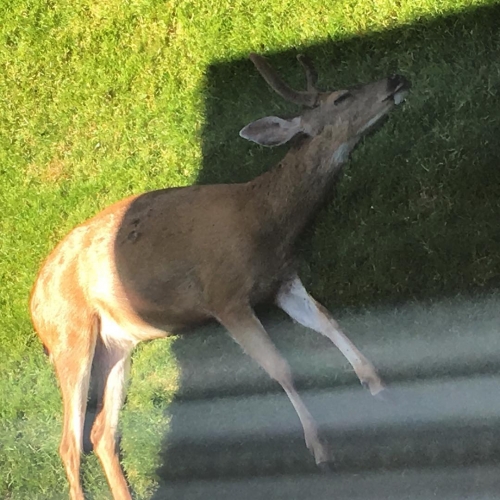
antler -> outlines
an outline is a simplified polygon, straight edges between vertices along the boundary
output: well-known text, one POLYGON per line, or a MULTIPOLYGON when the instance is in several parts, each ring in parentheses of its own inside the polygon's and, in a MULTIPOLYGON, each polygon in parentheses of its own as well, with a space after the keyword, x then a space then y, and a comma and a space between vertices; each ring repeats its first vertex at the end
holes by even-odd
POLYGON ((251 52, 249 57, 259 72, 271 88, 285 99, 296 104, 312 107, 316 105, 319 92, 315 87, 317 79, 317 74, 310 61, 303 55, 296 56, 305 70, 307 81, 307 91, 297 91, 288 86, 263 57, 251 52))
POLYGON ((307 91, 311 93, 318 93, 318 91, 315 87, 318 79, 318 75, 311 61, 308 57, 303 54, 297 55, 297 59, 305 70, 307 82, 307 91))

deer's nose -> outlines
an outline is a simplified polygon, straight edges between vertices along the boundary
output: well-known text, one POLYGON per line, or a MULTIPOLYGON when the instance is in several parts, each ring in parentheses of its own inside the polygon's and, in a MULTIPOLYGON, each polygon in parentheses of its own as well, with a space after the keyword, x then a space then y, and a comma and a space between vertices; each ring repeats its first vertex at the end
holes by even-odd
POLYGON ((387 84, 387 88, 390 93, 394 92, 401 89, 409 89, 411 85, 409 81, 403 75, 394 74, 388 77, 387 84))

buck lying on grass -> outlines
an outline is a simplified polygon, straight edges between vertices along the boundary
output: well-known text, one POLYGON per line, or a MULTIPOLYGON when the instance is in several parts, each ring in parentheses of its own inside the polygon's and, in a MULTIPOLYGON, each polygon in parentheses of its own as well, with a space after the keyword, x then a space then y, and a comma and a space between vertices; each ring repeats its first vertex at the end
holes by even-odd
POLYGON ((60 453, 67 473, 72 499, 83 499, 79 474, 83 427, 91 369, 98 382, 98 413, 91 432, 91 441, 105 471, 114 499, 131 498, 116 450, 116 430, 131 350, 141 341, 167 336, 210 319, 216 319, 254 360, 285 390, 302 423, 306 443, 318 465, 330 461, 327 449, 319 439, 315 422, 295 389, 288 364, 280 355, 253 311, 255 304, 272 300, 296 321, 328 337, 347 358, 362 383, 375 395, 383 390, 383 385, 372 365, 346 337, 328 311, 308 294, 296 273, 293 256, 294 244, 332 187, 336 175, 363 134, 402 101, 409 87, 408 80, 398 75, 347 90, 320 92, 315 89, 316 72, 303 57, 298 58, 306 70, 307 91, 299 92, 288 87, 262 57, 252 54, 250 58, 270 86, 284 98, 309 108, 293 119, 266 117, 249 124, 239 132, 242 137, 269 146, 284 144, 298 134, 304 135, 275 168, 247 183, 197 186, 153 191, 120 201, 72 230, 50 255, 41 268, 31 296, 31 312, 33 323, 55 366, 64 402, 64 425, 60 453))

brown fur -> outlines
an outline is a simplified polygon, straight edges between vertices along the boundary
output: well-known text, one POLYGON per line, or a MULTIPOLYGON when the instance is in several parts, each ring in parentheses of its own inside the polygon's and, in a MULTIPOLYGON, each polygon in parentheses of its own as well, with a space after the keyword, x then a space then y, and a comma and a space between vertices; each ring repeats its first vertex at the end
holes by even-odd
MULTIPOLYGON (((79 476, 82 416, 85 409, 92 360, 98 381, 99 410, 91 437, 115 498, 130 498, 125 479, 119 465, 115 437, 118 411, 124 396, 124 382, 130 352, 138 342, 167 335, 212 318, 219 320, 242 346, 287 392, 302 421, 307 443, 318 463, 327 460, 327 454, 318 439, 314 422, 294 389, 288 365, 275 349, 251 309, 260 302, 274 300, 277 294, 295 275, 293 252, 296 241, 330 191, 335 177, 346 157, 335 156, 344 149, 350 151, 359 139, 366 123, 394 107, 389 98, 397 90, 394 80, 387 79, 352 90, 353 98, 334 103, 344 92, 319 93, 308 100, 319 105, 303 113, 285 134, 305 133, 308 137, 298 142, 274 169, 245 184, 198 186, 161 190, 130 197, 111 206, 71 231, 44 262, 35 283, 30 301, 33 324, 55 365, 63 397, 65 413, 64 428, 60 451, 68 476, 72 499, 83 499, 79 476)), ((265 119, 255 128, 268 143, 283 142, 283 136, 267 136, 267 123, 265 119)), ((312 77, 308 75, 309 90, 313 92, 312 77)), ((273 133, 281 133, 280 126, 273 125, 273 133)), ((320 324, 337 326, 327 319, 320 324)))

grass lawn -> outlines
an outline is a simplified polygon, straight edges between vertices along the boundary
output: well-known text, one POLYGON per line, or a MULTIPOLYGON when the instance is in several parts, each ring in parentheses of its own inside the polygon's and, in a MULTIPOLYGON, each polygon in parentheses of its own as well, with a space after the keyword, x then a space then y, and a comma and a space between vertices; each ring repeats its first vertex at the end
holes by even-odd
MULTIPOLYGON (((268 89, 247 58, 249 51, 265 53, 293 86, 304 86, 304 78, 294 56, 299 49, 315 60, 320 76, 319 87, 340 87, 382 77, 396 70, 411 79, 414 87, 404 108, 396 110, 387 126, 357 149, 336 190, 335 200, 323 211, 299 249, 303 255, 302 276, 312 293, 331 308, 352 308, 489 291, 500 286, 500 31, 500 3, 484 0, 356 0, 210 1, 104 0, 100 2, 56 0, 20 0, 0 4, 0 303, 0 498, 65 498, 67 481, 57 453, 61 427, 61 402, 53 372, 31 327, 27 309, 28 295, 41 260, 68 230, 112 202, 130 194, 168 186, 248 180, 271 166, 287 149, 262 149, 238 138, 238 130, 248 122, 265 115, 298 112, 268 89)), ((180 375, 170 339, 141 346, 134 355, 131 387, 122 418, 124 465, 138 498, 149 498, 154 490, 160 443, 169 426, 164 412, 179 386, 180 375)), ((91 498, 108 498, 107 485, 94 455, 84 459, 84 484, 91 498)))

